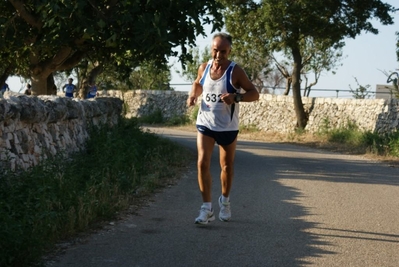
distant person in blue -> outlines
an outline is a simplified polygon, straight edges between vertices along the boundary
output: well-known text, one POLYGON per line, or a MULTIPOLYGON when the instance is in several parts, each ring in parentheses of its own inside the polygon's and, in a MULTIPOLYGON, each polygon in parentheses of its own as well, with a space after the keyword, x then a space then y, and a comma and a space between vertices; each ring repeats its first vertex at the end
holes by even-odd
POLYGON ((93 85, 90 85, 89 90, 87 96, 87 98, 95 98, 97 95, 97 87, 94 83, 93 85))
POLYGON ((1 95, 3 95, 5 92, 10 90, 10 89, 7 83, 3 83, 5 84, 1 87, 0 93, 1 91, 1 95))
POLYGON ((73 95, 77 88, 76 87, 72 82, 73 82, 73 79, 71 78, 68 79, 68 84, 65 84, 62 88, 63 92, 64 92, 66 97, 73 97, 73 95))

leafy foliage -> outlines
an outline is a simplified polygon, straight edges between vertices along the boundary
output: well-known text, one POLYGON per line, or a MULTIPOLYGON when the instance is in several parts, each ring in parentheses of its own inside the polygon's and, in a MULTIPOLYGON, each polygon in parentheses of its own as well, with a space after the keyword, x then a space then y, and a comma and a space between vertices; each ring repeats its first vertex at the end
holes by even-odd
POLYGON ((190 54, 192 54, 192 58, 181 72, 179 70, 175 71, 183 78, 187 81, 191 83, 197 78, 198 73, 198 69, 201 64, 211 59, 211 53, 209 47, 210 46, 206 46, 202 52, 198 48, 194 48, 190 49, 190 54))
POLYGON ((323 47, 323 45, 315 44, 312 42, 308 42, 303 49, 306 56, 301 73, 304 81, 305 79, 304 91, 303 96, 309 96, 312 87, 316 85, 318 82, 322 72, 327 71, 335 70, 337 67, 342 65, 341 61, 343 57, 342 48, 345 45, 342 42, 334 48, 330 47, 323 47))
POLYGON ((95 2, 82 0, 66 1, 14 0, 0 2, 1 13, 0 18, 0 57, 3 63, 1 71, 9 75, 16 74, 31 78, 33 94, 43 94, 47 78, 52 72, 68 70, 74 67, 84 58, 100 65, 112 64, 121 71, 132 70, 145 60, 150 59, 161 65, 166 64, 168 56, 177 56, 176 47, 182 48, 179 54, 180 61, 185 62, 188 55, 186 46, 194 47, 196 36, 205 34, 203 25, 213 23, 214 29, 220 29, 222 25, 222 19, 219 10, 220 6, 218 2, 206 0, 164 0, 132 1, 128 0, 116 1, 104 0, 95 2))
POLYGON ((347 121, 346 125, 338 128, 331 127, 329 120, 325 118, 324 123, 320 128, 318 135, 326 138, 327 141, 333 144, 344 147, 344 150, 352 152, 365 153, 369 152, 378 155, 399 157, 399 132, 395 131, 390 133, 382 134, 376 133, 378 132, 364 131, 360 130, 356 124, 350 121, 347 121))
POLYGON ((150 114, 142 116, 139 118, 137 119, 141 122, 139 123, 150 124, 159 124, 163 123, 165 119, 164 120, 163 114, 161 109, 156 109, 150 114))
POLYGON ((358 86, 358 87, 354 89, 349 84, 350 91, 355 99, 365 99, 370 97, 372 92, 371 90, 371 86, 369 85, 360 85, 356 77, 354 78, 358 86))
POLYGON ((304 49, 309 42, 322 53, 331 48, 336 49, 343 46, 342 40, 346 37, 354 38, 363 31, 377 34, 378 30, 370 23, 371 19, 377 19, 385 25, 394 23, 390 13, 394 12, 394 7, 379 0, 351 1, 323 1, 305 0, 301 1, 281 0, 245 1, 220 0, 227 8, 225 13, 227 30, 236 38, 249 45, 254 47, 256 51, 261 51, 263 55, 273 52, 281 52, 286 55, 290 55, 293 59, 292 72, 289 78, 292 85, 295 110, 297 118, 297 125, 300 129, 307 125, 307 116, 304 110, 300 92, 301 88, 301 72, 308 59, 315 55, 306 55, 304 49))
POLYGON ((157 67, 156 63, 151 60, 146 60, 131 73, 129 80, 132 85, 132 89, 139 89, 162 90, 170 90, 169 83, 171 79, 171 75, 169 69, 166 69, 157 67))

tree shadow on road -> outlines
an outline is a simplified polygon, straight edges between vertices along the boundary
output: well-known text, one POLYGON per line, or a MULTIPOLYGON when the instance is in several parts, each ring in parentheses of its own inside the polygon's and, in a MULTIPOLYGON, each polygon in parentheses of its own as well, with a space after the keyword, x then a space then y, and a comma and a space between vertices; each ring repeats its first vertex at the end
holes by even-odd
POLYGON ((396 170, 379 163, 353 156, 342 155, 299 146, 257 142, 239 141, 236 159, 236 169, 233 195, 240 195, 239 203, 244 203, 244 211, 253 214, 244 219, 247 214, 234 214, 239 218, 237 223, 246 233, 253 240, 253 244, 257 244, 262 247, 255 246, 248 249, 247 253, 255 256, 254 266, 301 266, 310 265, 315 262, 308 260, 337 253, 329 249, 335 245, 325 241, 325 237, 344 238, 351 238, 395 243, 399 243, 399 235, 386 234, 377 232, 353 231, 346 229, 334 229, 317 223, 312 218, 312 210, 300 204, 300 200, 307 197, 302 191, 295 187, 285 185, 282 181, 304 180, 346 184, 351 183, 377 185, 399 186, 399 180, 396 174, 396 170), (313 234, 314 229, 328 233, 329 234, 313 234), (250 154, 257 156, 251 158, 250 154))

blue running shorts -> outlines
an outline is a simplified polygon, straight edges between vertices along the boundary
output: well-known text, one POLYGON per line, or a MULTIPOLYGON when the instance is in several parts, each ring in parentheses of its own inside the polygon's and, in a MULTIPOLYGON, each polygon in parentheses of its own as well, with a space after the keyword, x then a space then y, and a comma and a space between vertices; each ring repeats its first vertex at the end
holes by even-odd
POLYGON ((213 138, 219 146, 220 145, 224 146, 232 144, 233 143, 237 136, 239 131, 225 131, 221 132, 213 131, 204 126, 200 125, 196 125, 198 131, 202 134, 213 138))

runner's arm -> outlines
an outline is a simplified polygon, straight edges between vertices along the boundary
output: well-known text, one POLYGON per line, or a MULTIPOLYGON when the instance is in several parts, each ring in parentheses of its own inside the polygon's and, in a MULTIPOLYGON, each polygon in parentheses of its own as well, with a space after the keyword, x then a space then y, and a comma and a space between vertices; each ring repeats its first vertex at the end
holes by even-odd
POLYGON ((202 93, 203 89, 201 83, 200 85, 200 81, 203 75, 207 63, 202 63, 198 69, 198 72, 197 77, 195 80, 192 85, 192 88, 189 94, 187 101, 187 106, 194 106, 196 103, 197 99, 202 93))
POLYGON ((259 99, 259 93, 252 82, 249 79, 247 75, 243 69, 239 66, 236 65, 233 72, 233 84, 238 88, 242 88, 245 92, 246 93, 242 94, 242 98, 241 102, 250 102, 255 101, 259 99))

